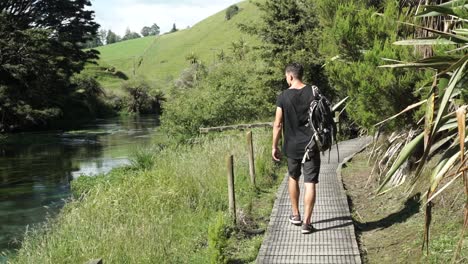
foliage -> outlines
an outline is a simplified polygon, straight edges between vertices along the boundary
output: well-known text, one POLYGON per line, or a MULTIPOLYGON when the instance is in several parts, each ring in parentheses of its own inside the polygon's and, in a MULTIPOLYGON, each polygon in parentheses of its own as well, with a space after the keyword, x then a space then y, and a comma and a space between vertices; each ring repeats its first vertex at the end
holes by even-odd
POLYGON ((121 37, 112 31, 110 30, 109 29, 106 35, 106 44, 111 44, 121 41, 121 37))
MULTIPOLYGON (((321 54, 329 60, 325 67, 329 81, 334 88, 339 97, 350 96, 350 101, 347 106, 347 115, 361 127, 372 130, 375 124, 386 117, 398 113, 401 109, 401 105, 408 105, 415 100, 414 91, 418 88, 417 84, 422 80, 429 80, 429 74, 416 71, 406 71, 399 69, 378 69, 377 67, 385 63, 381 58, 391 58, 397 60, 407 60, 414 59, 413 50, 405 47, 391 45, 400 35, 409 34, 402 28, 396 31, 397 25, 395 21, 398 15, 398 10, 394 1, 386 1, 384 8, 385 18, 376 15, 377 9, 352 1, 342 1, 346 3, 338 6, 333 17, 325 18, 320 22, 324 25, 323 36, 323 44, 320 48, 321 54)), ((385 130, 391 130, 396 127, 400 127, 412 122, 413 117, 407 114, 406 118, 386 125, 385 130)))
POLYGON ((226 9, 226 14, 225 16, 226 20, 229 20, 238 13, 240 9, 239 8, 237 5, 232 5, 226 9))
POLYGON ((228 63, 223 63, 212 67, 207 76, 196 83, 193 89, 179 89, 175 87, 171 98, 164 106, 164 111, 161 119, 162 125, 162 129, 172 136, 181 139, 186 139, 192 137, 197 134, 200 127, 205 127, 232 124, 238 122, 245 122, 255 120, 269 116, 272 114, 273 105, 275 94, 270 88, 263 85, 258 79, 259 72, 261 72, 263 65, 254 59, 249 60, 228 63))
POLYGON ((140 38, 141 36, 137 32, 133 32, 128 28, 127 27, 125 34, 122 39, 122 41, 134 39, 140 38))
POLYGON ((0 6, 0 102, 0 131, 14 130, 28 127, 46 125, 52 120, 59 118, 66 109, 66 100, 75 92, 69 85, 71 76, 81 71, 86 63, 97 58, 97 52, 93 50, 83 50, 83 45, 96 37, 98 26, 93 20, 93 12, 86 9, 90 4, 88 0, 68 1, 29 1, 1 1, 0 6), (75 23, 63 23, 70 20, 75 23))
POLYGON ((151 147, 153 148, 139 149, 135 150, 131 158, 130 159, 130 163, 132 167, 132 168, 142 170, 147 170, 152 169, 155 163, 155 159, 157 158, 157 154, 160 150, 160 148, 158 147, 151 147))
MULTIPOLYGON (((424 244, 428 246, 433 203, 432 200, 460 177, 463 178, 465 193, 468 197, 468 177, 465 158, 468 154, 465 144, 468 140, 466 136, 466 126, 468 105, 463 100, 462 91, 466 89, 468 60, 467 50, 468 44, 466 23, 467 15, 465 1, 450 1, 437 5, 422 6, 416 17, 425 18, 429 17, 435 19, 450 15, 451 19, 451 27, 444 26, 449 29, 441 32, 435 28, 422 26, 418 24, 409 24, 432 33, 431 37, 408 39, 395 42, 396 45, 411 45, 418 46, 427 45, 442 46, 453 45, 452 49, 440 54, 436 51, 433 56, 410 62, 404 62, 384 66, 391 68, 432 68, 435 73, 432 81, 427 83, 427 99, 421 101, 425 109, 424 124, 420 125, 422 132, 414 138, 399 151, 397 160, 388 171, 379 189, 380 192, 386 188, 395 176, 395 173, 409 157, 417 155, 419 161, 413 181, 413 186, 420 177, 423 169, 434 154, 440 151, 442 153, 430 177, 426 195, 426 218, 424 244), (441 188, 438 186, 444 181, 448 182, 441 188), (422 155, 415 154, 422 149, 422 155)), ((464 233, 468 226, 468 199, 465 200, 464 225, 459 243, 454 258, 455 261, 463 243, 464 233)))
POLYGON ((70 83, 70 86, 75 92, 68 97, 65 104, 63 119, 67 120, 93 118, 101 117, 99 118, 108 117, 114 115, 118 109, 115 109, 115 105, 108 99, 110 99, 104 91, 102 87, 95 77, 88 74, 83 73, 72 76, 70 83))
POLYGON ((226 263, 226 250, 228 237, 227 236, 228 230, 227 232, 227 227, 226 218, 223 212, 219 212, 216 217, 214 223, 211 223, 208 229, 208 245, 210 257, 210 263, 215 264, 226 263))
POLYGON ((128 93, 129 97, 126 103, 128 112, 142 114, 159 112, 161 103, 165 99, 162 93, 156 90, 151 88, 150 84, 142 78, 138 78, 127 81, 122 85, 122 89, 128 93))
POLYGON ((179 29, 178 30, 175 23, 174 23, 172 28, 169 33, 173 33, 178 31, 179 29))
POLYGON ((265 85, 276 91, 281 90, 285 86, 284 77, 284 70, 286 65, 294 61, 299 62, 304 65, 305 73, 304 80, 308 83, 312 83, 318 85, 328 96, 332 93, 324 76, 322 68, 323 61, 318 52, 320 36, 314 1, 310 0, 291 1, 287 0, 268 0, 264 2, 255 2, 261 11, 261 21, 253 26, 242 24, 241 29, 260 38, 262 42, 260 49, 262 55, 262 59, 266 61, 267 67, 261 77, 265 85))
POLYGON ((160 34, 160 27, 155 23, 150 27, 146 27, 148 26, 143 27, 141 34, 146 37, 151 35, 156 36, 160 34))
POLYGON ((208 72, 207 68, 205 64, 196 62, 196 63, 191 63, 192 62, 193 62, 193 58, 191 58, 190 64, 190 66, 182 72, 178 79, 176 80, 174 85, 174 89, 187 89, 195 87, 197 83, 207 76, 208 72))
POLYGON ((231 44, 231 49, 234 59, 239 60, 244 60, 249 52, 251 48, 244 38, 242 38, 237 41, 233 41, 231 44))

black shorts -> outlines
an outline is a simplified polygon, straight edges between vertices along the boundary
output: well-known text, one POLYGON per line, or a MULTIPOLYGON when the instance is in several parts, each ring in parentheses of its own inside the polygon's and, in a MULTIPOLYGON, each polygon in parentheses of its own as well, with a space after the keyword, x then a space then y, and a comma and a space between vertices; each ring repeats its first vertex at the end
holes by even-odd
POLYGON ((310 159, 306 159, 306 160, 302 167, 302 159, 294 159, 288 158, 288 170, 289 176, 296 180, 298 180, 301 174, 301 167, 304 177, 304 183, 318 183, 320 167, 321 162, 320 155, 319 151, 315 151, 310 154, 310 159))

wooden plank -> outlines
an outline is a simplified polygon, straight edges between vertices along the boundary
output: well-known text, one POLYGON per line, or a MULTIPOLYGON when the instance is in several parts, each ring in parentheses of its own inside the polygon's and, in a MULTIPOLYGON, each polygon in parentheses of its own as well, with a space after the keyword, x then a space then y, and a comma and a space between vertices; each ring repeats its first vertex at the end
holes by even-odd
POLYGON ((94 259, 89 261, 85 264, 103 264, 103 263, 102 259, 94 259))
POLYGON ((243 130, 253 128, 268 127, 272 127, 274 123, 270 122, 266 122, 268 123, 259 123, 247 124, 243 124, 224 126, 213 127, 203 128, 199 128, 199 132, 202 133, 216 132, 220 132, 230 130, 243 130))

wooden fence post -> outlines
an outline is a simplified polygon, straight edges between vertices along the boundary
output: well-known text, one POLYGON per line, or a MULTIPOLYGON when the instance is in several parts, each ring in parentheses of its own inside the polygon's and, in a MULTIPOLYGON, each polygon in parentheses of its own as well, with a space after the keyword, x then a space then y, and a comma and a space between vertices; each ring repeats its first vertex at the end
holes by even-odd
POLYGON ((234 175, 234 160, 233 155, 229 155, 227 158, 227 170, 228 186, 229 206, 230 213, 233 220, 233 223, 236 224, 236 213, 235 196, 234 175))
POLYGON ((252 185, 255 187, 256 185, 255 172, 255 168, 254 151, 253 144, 252 131, 249 131, 247 134, 247 140, 249 159, 249 171, 252 185))

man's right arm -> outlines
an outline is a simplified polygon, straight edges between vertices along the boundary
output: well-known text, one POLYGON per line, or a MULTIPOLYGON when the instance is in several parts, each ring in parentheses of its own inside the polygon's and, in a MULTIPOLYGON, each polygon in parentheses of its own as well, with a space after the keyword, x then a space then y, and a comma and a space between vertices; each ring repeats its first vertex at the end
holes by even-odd
POLYGON ((282 109, 281 107, 277 107, 273 127, 273 137, 272 152, 272 156, 275 161, 280 161, 281 155, 281 153, 278 147, 278 144, 281 137, 282 126, 283 116, 282 109))

